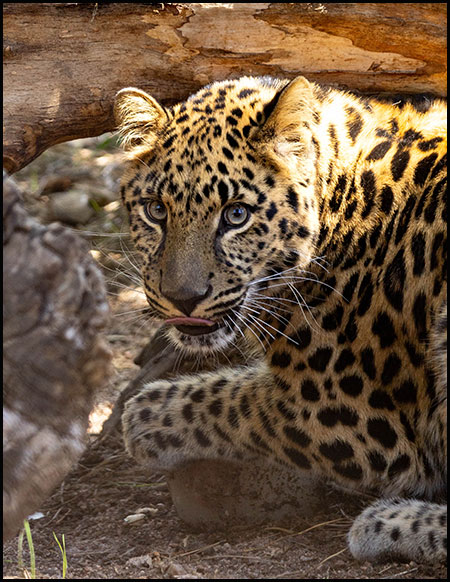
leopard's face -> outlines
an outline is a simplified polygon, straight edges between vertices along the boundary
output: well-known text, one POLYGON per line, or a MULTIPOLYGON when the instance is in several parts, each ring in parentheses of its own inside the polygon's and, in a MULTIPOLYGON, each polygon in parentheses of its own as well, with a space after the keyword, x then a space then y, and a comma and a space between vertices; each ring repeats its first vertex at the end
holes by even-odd
POLYGON ((130 214, 131 233, 141 260, 146 295, 154 317, 171 324, 170 337, 176 345, 190 351, 207 351, 225 348, 248 325, 258 329, 258 313, 266 308, 261 295, 286 282, 287 277, 306 267, 311 257, 318 227, 314 188, 314 150, 306 133, 296 140, 287 138, 277 126, 277 99, 282 87, 275 84, 261 87, 253 78, 232 83, 216 84, 202 90, 184 103, 167 112, 151 98, 136 90, 126 90, 119 95, 116 111, 126 134, 127 113, 129 119, 138 112, 144 134, 136 138, 136 122, 131 131, 138 144, 138 149, 126 172, 122 187, 122 196, 130 214), (142 122, 144 114, 152 118, 151 126, 142 122))

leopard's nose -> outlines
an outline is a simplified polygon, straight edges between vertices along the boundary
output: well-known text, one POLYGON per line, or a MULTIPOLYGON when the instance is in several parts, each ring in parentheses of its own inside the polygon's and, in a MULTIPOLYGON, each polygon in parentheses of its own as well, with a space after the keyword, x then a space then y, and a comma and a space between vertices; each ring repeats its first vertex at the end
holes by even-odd
POLYGON ((210 295, 212 291, 212 287, 210 284, 205 291, 201 290, 183 289, 177 290, 176 294, 172 292, 171 293, 165 292, 161 287, 161 293, 179 310, 184 314, 188 316, 194 311, 195 307, 210 295))

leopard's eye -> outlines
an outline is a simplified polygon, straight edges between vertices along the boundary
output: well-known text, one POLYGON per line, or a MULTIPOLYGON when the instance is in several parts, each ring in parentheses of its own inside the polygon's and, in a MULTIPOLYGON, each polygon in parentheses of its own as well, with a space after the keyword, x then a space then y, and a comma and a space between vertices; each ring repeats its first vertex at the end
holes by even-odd
POLYGON ((165 205, 161 201, 155 200, 145 205, 145 211, 146 215, 151 221, 160 223, 164 221, 167 217, 167 209, 165 205))
POLYGON ((239 203, 236 203, 229 206, 224 210, 223 215, 225 221, 229 226, 236 227, 241 226, 249 219, 250 213, 248 209, 243 205, 239 203))

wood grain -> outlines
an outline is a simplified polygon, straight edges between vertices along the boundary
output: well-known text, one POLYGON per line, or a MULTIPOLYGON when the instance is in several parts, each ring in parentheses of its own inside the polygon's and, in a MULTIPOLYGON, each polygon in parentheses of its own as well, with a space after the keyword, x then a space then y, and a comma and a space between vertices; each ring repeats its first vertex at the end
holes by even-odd
POLYGON ((136 86, 149 92, 163 103, 168 104, 184 99, 207 82, 244 75, 269 75, 293 78, 300 73, 312 80, 372 93, 385 92, 446 94, 446 3, 219 3, 161 4, 124 3, 4 3, 4 165, 9 172, 17 171, 51 145, 74 138, 98 135, 113 129, 112 102, 116 91, 127 86, 136 86))

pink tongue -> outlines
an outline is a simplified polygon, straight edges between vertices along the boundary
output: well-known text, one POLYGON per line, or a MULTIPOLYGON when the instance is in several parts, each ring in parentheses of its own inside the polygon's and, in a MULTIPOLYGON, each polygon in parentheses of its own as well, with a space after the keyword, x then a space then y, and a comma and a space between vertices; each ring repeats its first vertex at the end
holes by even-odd
POLYGON ((213 321, 200 318, 190 317, 176 317, 170 318, 165 320, 165 323, 175 325, 181 325, 202 326, 212 326, 216 324, 213 321))

